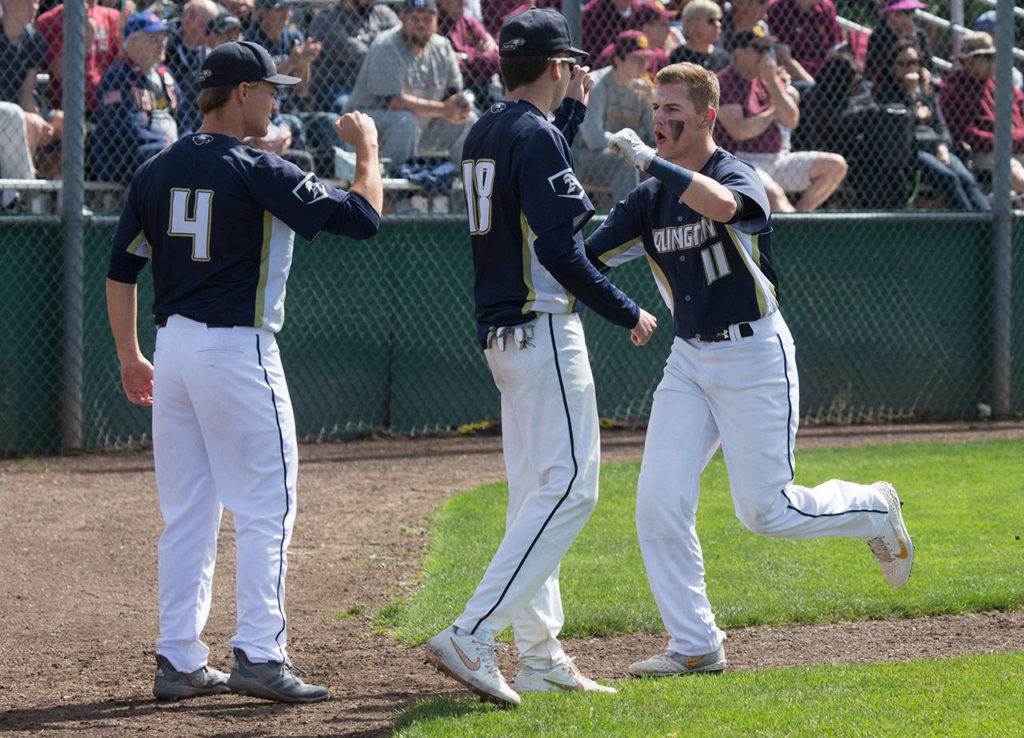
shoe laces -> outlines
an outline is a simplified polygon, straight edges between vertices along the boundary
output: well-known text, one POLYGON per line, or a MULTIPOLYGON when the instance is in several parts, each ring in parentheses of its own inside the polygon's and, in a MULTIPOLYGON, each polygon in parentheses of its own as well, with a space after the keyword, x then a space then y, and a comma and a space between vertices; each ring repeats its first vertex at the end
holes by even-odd
POLYGON ((307 672, 293 664, 287 657, 283 663, 284 667, 294 672, 304 678, 308 678, 309 676, 307 672))

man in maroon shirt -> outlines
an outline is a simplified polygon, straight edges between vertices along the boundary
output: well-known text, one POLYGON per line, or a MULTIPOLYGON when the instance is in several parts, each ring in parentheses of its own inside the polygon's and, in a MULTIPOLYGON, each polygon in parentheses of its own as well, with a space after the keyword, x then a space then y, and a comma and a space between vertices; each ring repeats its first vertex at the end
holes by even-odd
POLYGON ((466 88, 472 90, 477 97, 478 106, 483 109, 489 106, 493 92, 501 92, 500 79, 496 79, 499 57, 497 43, 481 22, 465 13, 466 0, 438 0, 438 34, 447 37, 456 51, 460 69, 466 88))
POLYGON ((791 85, 788 74, 779 68, 769 52, 776 37, 769 35, 762 22, 748 30, 736 34, 733 63, 718 74, 721 91, 719 114, 714 136, 719 145, 755 167, 768 192, 773 210, 779 212, 810 211, 821 205, 835 190, 846 176, 847 164, 840 154, 812 151, 789 152, 783 128, 794 130, 799 122, 799 95, 791 85), (802 193, 795 208, 786 195, 787 192, 802 193))
MULTIPOLYGON (((98 4, 95 0, 86 0, 85 102, 87 114, 94 112, 97 106, 95 93, 103 74, 118 58, 121 46, 120 13, 115 9, 98 4)), ((61 88, 63 49, 63 5, 59 5, 37 17, 35 26, 47 42, 46 66, 51 78, 49 89, 50 104, 52 108, 62 108, 62 92, 61 88)))
MULTIPOLYGON (((940 105, 953 139, 971 147, 973 164, 984 171, 994 169, 993 151, 995 132, 995 47, 990 36, 983 32, 968 33, 962 38, 960 59, 962 67, 955 70, 946 80, 940 96, 940 105)), ((1011 187, 1016 194, 1024 194, 1024 93, 1012 86, 1011 129, 1012 134, 1011 187)))
POLYGON ((830 50, 843 41, 842 31, 836 20, 836 10, 832 0, 776 0, 768 7, 767 18, 768 24, 781 43, 789 46, 793 57, 814 77, 826 59, 830 50))
POLYGON ((581 20, 582 28, 582 46, 592 59, 597 59, 605 47, 613 43, 620 32, 634 29, 633 15, 641 10, 642 3, 638 0, 591 0, 583 7, 581 20))

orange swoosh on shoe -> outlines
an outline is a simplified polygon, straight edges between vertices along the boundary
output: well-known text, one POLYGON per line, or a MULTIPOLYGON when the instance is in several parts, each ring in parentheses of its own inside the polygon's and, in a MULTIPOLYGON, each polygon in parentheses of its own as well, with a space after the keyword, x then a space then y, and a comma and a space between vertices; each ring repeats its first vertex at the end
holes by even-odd
POLYGON ((481 660, 478 656, 475 661, 471 661, 454 640, 453 638, 451 642, 457 654, 467 668, 472 671, 475 671, 479 669, 481 664, 481 660))
POLYGON ((704 658, 704 656, 698 656, 700 657, 693 658, 687 657, 687 667, 692 668, 698 666, 704 658))
POLYGON ((584 691, 584 687, 577 680, 571 685, 545 678, 544 681, 564 691, 584 691))
POLYGON ((900 544, 901 549, 900 553, 895 555, 895 558, 899 559, 903 559, 907 558, 908 554, 907 548, 901 539, 897 535, 897 539, 900 544))

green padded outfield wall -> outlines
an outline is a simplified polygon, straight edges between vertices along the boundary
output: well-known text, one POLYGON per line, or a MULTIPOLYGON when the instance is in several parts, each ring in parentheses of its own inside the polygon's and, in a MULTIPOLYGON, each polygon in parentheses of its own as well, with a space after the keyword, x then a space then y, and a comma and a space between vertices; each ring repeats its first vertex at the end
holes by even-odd
MULTIPOLYGON (((883 216, 821 217, 777 220, 774 239, 783 309, 796 339, 803 417, 832 420, 973 416, 990 397, 992 382, 991 223, 883 216)), ((311 244, 297 238, 284 329, 279 338, 301 438, 334 439, 379 432, 426 433, 499 417, 499 399, 476 341, 471 308, 472 274, 464 219, 458 216, 389 217, 376 240, 357 242, 322 234, 311 244)), ((10 453, 48 452, 60 448, 61 250, 59 227, 4 220, 0 237, 4 350, 0 358, 0 451, 10 453)), ((584 314, 602 416, 618 421, 644 423, 671 339, 670 320, 643 260, 612 270, 611 278, 659 317, 660 327, 648 347, 633 347, 626 331, 584 314)), ((109 220, 86 228, 83 407, 85 447, 103 447, 149 437, 149 410, 128 404, 121 393, 118 366, 106 319, 103 284, 112 225, 109 220)), ((1018 219, 1014 231, 1012 411, 1024 409, 1024 220, 1018 219)), ((147 315, 153 294, 148 269, 140 280, 140 312, 147 315)), ((151 320, 140 322, 140 344, 151 355, 154 337, 151 320)))

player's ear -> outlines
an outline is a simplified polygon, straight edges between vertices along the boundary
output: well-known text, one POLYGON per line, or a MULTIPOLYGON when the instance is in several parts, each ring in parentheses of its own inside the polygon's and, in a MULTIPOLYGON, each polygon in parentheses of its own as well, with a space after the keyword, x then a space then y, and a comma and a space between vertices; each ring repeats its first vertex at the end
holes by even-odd
POLYGON ((710 128, 714 123, 717 118, 717 111, 714 109, 709 107, 705 112, 701 124, 702 127, 706 128, 710 128))

